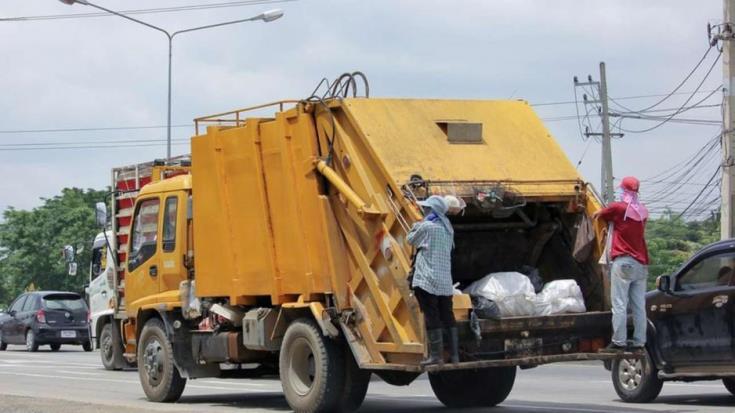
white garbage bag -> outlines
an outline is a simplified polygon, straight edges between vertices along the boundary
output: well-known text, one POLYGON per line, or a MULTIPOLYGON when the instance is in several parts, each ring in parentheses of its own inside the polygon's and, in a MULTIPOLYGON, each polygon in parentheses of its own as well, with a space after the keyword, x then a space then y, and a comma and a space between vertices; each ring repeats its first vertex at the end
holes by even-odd
POLYGON ((581 290, 575 280, 569 279, 564 280, 558 280, 552 281, 546 284, 541 292, 536 295, 535 308, 536 308, 535 315, 546 315, 566 313, 581 313, 586 312, 584 300, 581 290))
POLYGON ((469 285, 463 292, 472 296, 482 296, 496 303, 502 316, 525 316, 534 315, 536 308, 535 292, 532 284, 526 275, 516 272, 502 272, 498 273, 492 273, 469 285))

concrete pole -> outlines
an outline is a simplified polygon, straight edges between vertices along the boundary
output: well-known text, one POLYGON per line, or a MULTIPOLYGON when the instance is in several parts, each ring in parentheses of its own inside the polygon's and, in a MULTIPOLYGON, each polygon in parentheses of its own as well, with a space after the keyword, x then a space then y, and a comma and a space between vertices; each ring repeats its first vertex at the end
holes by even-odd
POLYGON ((602 181, 601 185, 603 192, 603 199, 606 204, 614 201, 613 170, 612 165, 611 140, 609 120, 608 103, 606 77, 605 66, 605 62, 600 62, 600 98, 602 109, 602 124, 603 128, 602 145, 602 168, 601 173, 602 181))
POLYGON ((724 115, 723 124, 722 142, 723 156, 721 194, 722 203, 721 208, 721 239, 733 238, 735 231, 735 215, 733 197, 735 186, 735 169, 733 165, 733 148, 735 148, 735 134, 732 130, 735 126, 735 96, 732 92, 735 88, 735 44, 732 40, 733 30, 733 15, 735 11, 735 0, 724 0, 724 27, 722 35, 723 61, 723 83, 724 87, 723 108, 724 115))

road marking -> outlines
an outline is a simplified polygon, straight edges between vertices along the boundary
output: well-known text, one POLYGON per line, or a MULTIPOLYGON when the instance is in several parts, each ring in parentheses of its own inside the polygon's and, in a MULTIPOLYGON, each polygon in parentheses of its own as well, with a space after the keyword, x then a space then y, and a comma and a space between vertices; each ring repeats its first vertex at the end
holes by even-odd
POLYGON ((58 370, 58 372, 62 373, 73 374, 87 375, 98 376, 102 374, 100 373, 84 372, 76 371, 62 370, 58 370))
MULTIPOLYGON (((20 376, 55 379, 66 379, 80 381, 93 381, 100 382, 98 381, 132 384, 139 384, 139 381, 133 380, 108 379, 104 378, 93 378, 69 376, 53 375, 22 373, 8 373, 0 371, 0 375, 20 376)), ((191 384, 187 384, 188 388, 231 391, 236 390, 230 387, 210 386, 206 386, 191 384)), ((278 392, 274 390, 254 389, 245 389, 250 392, 267 393, 278 392)))

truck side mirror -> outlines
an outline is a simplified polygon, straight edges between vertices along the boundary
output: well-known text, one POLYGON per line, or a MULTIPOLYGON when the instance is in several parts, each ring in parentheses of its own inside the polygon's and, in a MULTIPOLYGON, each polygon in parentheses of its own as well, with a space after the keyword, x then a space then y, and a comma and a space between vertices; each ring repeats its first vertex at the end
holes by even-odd
POLYGON ((75 262, 72 262, 68 263, 68 275, 71 276, 75 276, 77 273, 77 263, 75 262))
POLYGON ((95 208, 95 212, 96 222, 99 227, 104 228, 107 223, 107 210, 105 202, 97 202, 95 208))
POLYGON ((666 293, 670 293, 671 291, 671 276, 669 275, 663 275, 656 278, 656 286, 659 291, 666 293))
POLYGON ((69 245, 65 245, 63 248, 63 257, 65 262, 70 263, 71 263, 75 261, 75 250, 73 246, 69 245))

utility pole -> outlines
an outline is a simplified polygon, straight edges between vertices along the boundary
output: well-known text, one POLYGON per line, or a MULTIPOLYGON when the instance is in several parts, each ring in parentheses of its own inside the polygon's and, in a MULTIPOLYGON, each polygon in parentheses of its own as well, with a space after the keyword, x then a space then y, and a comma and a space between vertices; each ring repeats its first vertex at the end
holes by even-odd
POLYGON ((614 197, 613 172, 612 164, 611 141, 609 119, 605 63, 601 61, 599 65, 600 71, 600 97, 602 109, 602 124, 603 128, 602 137, 602 161, 601 172, 603 188, 603 196, 605 203, 612 202, 614 197))
POLYGON ((727 239, 735 237, 735 214, 733 196, 735 185, 735 171, 733 153, 735 146, 735 135, 734 131, 735 123, 735 97, 733 93, 735 86, 735 44, 733 40, 733 14, 735 14, 735 0, 724 0, 724 10, 723 29, 721 33, 713 38, 713 41, 722 40, 723 60, 723 82, 724 88, 723 111, 724 115, 722 137, 723 160, 722 171, 721 197, 722 201, 721 210, 721 239, 727 239))
POLYGON ((594 137, 601 138, 602 147, 601 166, 601 184, 600 188, 602 192, 603 202, 606 204, 614 200, 613 170, 612 166, 611 137, 622 137, 623 133, 611 133, 610 130, 608 102, 606 78, 605 63, 601 61, 600 66, 600 81, 594 81, 590 75, 587 82, 580 82, 575 75, 574 82, 575 87, 585 87, 589 86, 597 89, 597 96, 599 96, 599 100, 593 99, 589 99, 585 93, 584 97, 584 105, 590 104, 601 105, 596 107, 596 112, 601 116, 603 132, 592 132, 586 126, 584 134, 587 138, 594 137))

